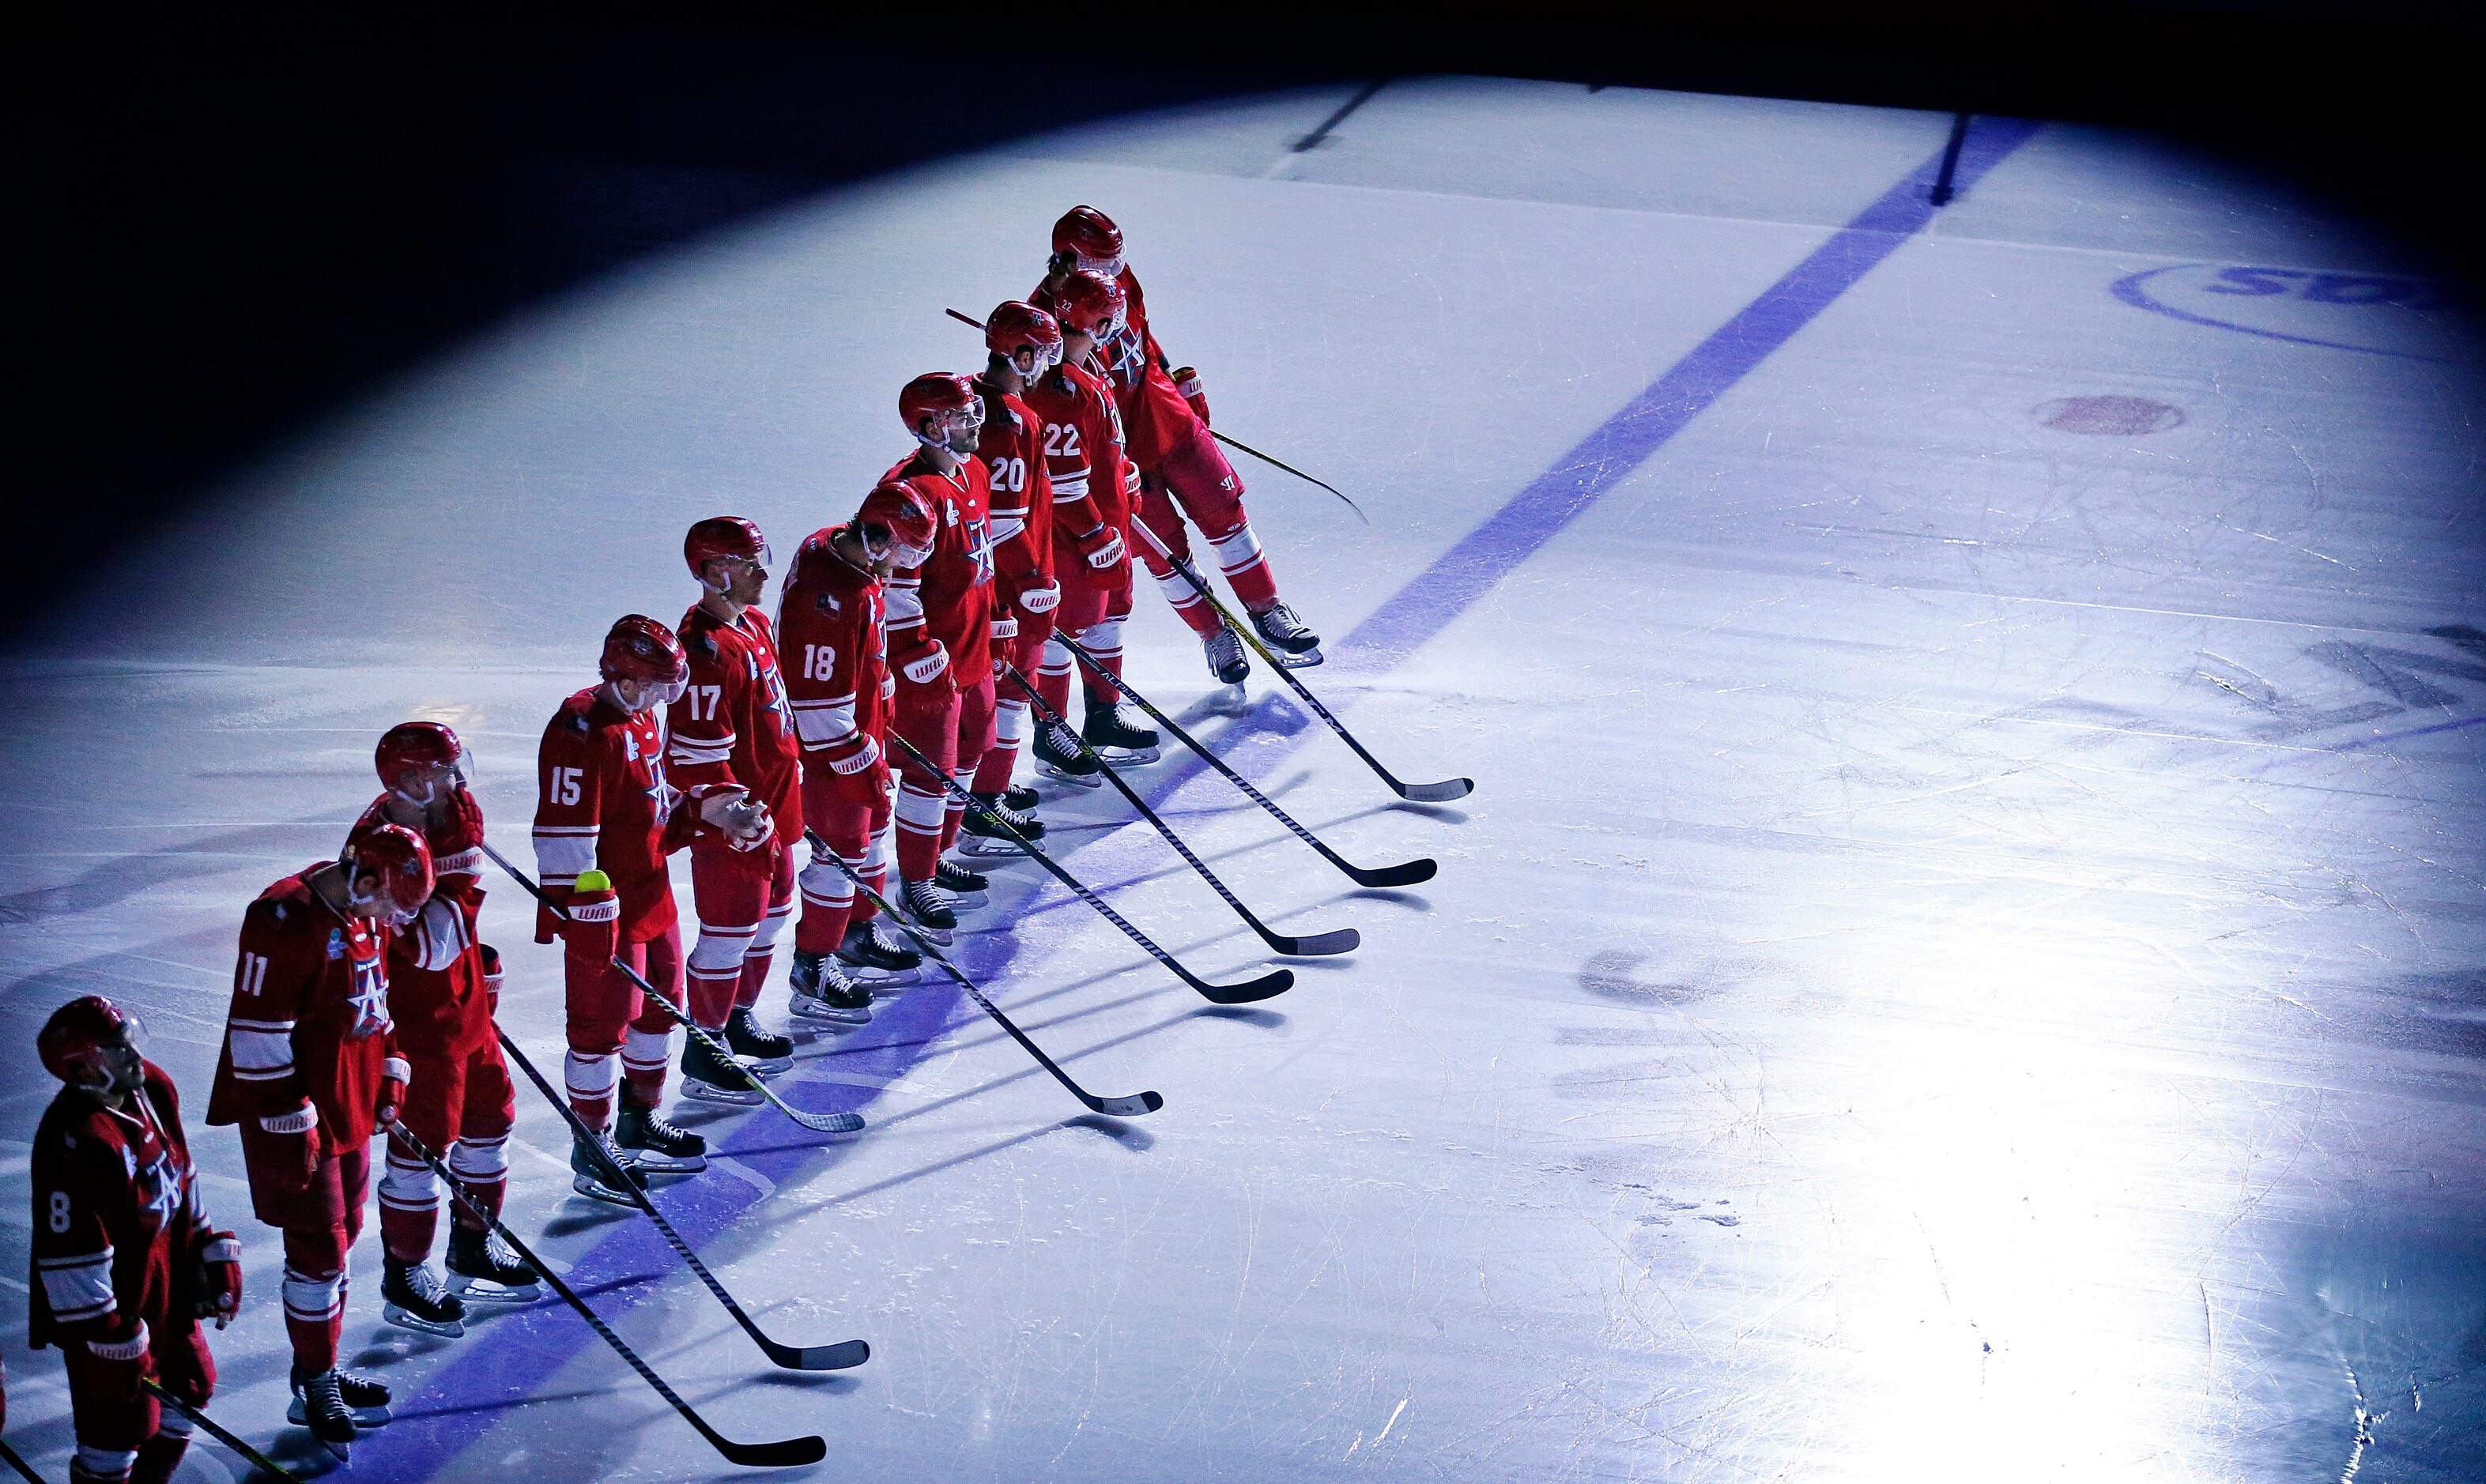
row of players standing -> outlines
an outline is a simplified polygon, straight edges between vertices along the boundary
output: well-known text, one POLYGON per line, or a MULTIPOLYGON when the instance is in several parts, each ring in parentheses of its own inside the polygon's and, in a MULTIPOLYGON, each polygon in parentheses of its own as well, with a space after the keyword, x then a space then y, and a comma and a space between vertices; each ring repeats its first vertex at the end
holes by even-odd
MULTIPOLYGON (((1034 790, 1011 786, 1022 743, 1065 785, 1095 786, 1095 762, 1151 759, 1157 739, 1089 674, 1081 732, 1031 725, 1027 674, 1049 714, 1067 718, 1073 639, 1114 674, 1132 600, 1135 515, 1158 540, 1136 547, 1225 685, 1245 678, 1244 647, 1194 588, 1180 510, 1199 526, 1266 645, 1295 665, 1319 662, 1318 640, 1280 598, 1231 470, 1212 441, 1197 372, 1172 367, 1153 338, 1115 224, 1085 206, 1060 219, 1044 283, 988 317, 983 373, 921 375, 900 393, 899 414, 919 449, 885 474, 852 517, 803 541, 785 579, 774 624, 760 612, 772 553, 752 521, 720 516, 693 526, 683 550, 702 595, 677 629, 631 614, 607 634, 598 683, 562 703, 540 745, 534 843, 546 899, 536 937, 565 947, 566 1099, 603 1150, 573 1149, 575 1190, 627 1204, 609 1180, 704 1169, 705 1140, 661 1116, 675 1021, 613 965, 624 963, 734 1053, 683 1044, 683 1092, 725 1105, 760 1102, 754 1080, 790 1068, 792 1045, 753 1014, 798 894, 790 1013, 832 1028, 867 1024, 873 991, 913 983, 919 963, 819 851, 832 850, 884 896, 894 854, 898 906, 928 940, 945 944, 987 883, 949 853, 964 834, 986 854, 1015 850, 1007 832, 965 810, 968 793, 1026 839, 1042 838, 1034 790), (698 935, 686 957, 666 858, 690 852, 698 935), (894 735, 931 761, 892 760, 894 735), (815 859, 798 873, 793 848, 809 836, 815 859)), ((340 853, 272 884, 247 912, 208 1123, 238 1125, 256 1216, 284 1237, 283 1305, 293 1354, 291 1419, 343 1458, 360 1430, 389 1420, 387 1387, 337 1363, 351 1249, 361 1232, 374 1132, 392 1129, 380 1183, 384 1313, 391 1324, 454 1337, 471 1305, 532 1301, 536 1275, 487 1229, 504 1197, 514 1091, 495 1035, 500 959, 478 936, 484 826, 451 728, 416 721, 390 728, 374 755, 382 788, 340 853), (398 1120, 459 1186, 443 1281, 429 1267, 443 1193, 398 1120)), ((44 1063, 66 1084, 37 1137, 34 1342, 66 1352, 83 1479, 169 1478, 189 1434, 139 1383, 154 1379, 190 1406, 206 1405, 215 1374, 198 1320, 228 1321, 240 1306, 238 1239, 207 1223, 170 1079, 140 1056, 136 1018, 93 995, 61 1007, 40 1038, 44 1063)))

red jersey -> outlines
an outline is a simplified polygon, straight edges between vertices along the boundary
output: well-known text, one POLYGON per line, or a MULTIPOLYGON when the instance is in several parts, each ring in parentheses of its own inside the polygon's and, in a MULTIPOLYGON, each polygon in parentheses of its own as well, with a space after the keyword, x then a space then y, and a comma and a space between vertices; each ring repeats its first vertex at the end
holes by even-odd
MULTIPOLYGON (((1097 521, 1124 529, 1138 473, 1125 457, 1122 422, 1112 396, 1101 379, 1085 369, 1064 364, 1058 369, 1069 391, 1060 390, 1051 374, 1023 393, 1020 398, 1041 421, 1048 474, 1054 492, 1057 545, 1092 530, 1097 521)), ((1056 566, 1057 574, 1073 557, 1067 554, 1056 566)))
MULTIPOLYGON (((387 958, 390 1014, 401 1047, 431 1055, 464 1058, 493 1038, 493 1023, 479 944, 477 921, 484 894, 478 873, 483 857, 480 837, 472 838, 452 811, 437 824, 427 815, 421 831, 431 850, 436 869, 435 893, 413 922, 392 936, 387 958)), ((369 831, 393 823, 386 811, 387 794, 373 801, 347 835, 349 845, 369 831)))
POLYGON ((390 928, 339 913, 314 893, 305 878, 328 863, 316 863, 267 888, 245 913, 224 1043, 211 1093, 207 1121, 211 1126, 294 1112, 309 1103, 332 1142, 351 1148, 372 1139, 381 1080, 397 1054, 389 1012, 385 954, 390 928))
POLYGON ((685 791, 706 784, 740 784, 773 814, 775 838, 787 848, 802 838, 799 753, 771 625, 758 609, 746 609, 735 623, 727 623, 696 606, 686 614, 677 632, 690 663, 687 684, 681 698, 669 706, 666 756, 674 783, 685 791))
MULTIPOLYGON (((581 872, 599 868, 611 879, 620 901, 622 943, 645 942, 660 936, 678 921, 666 864, 668 830, 680 797, 667 783, 662 733, 652 710, 629 714, 608 700, 600 686, 579 691, 566 700, 545 728, 539 749, 539 786, 533 835, 540 884, 555 901, 566 901, 581 872)), ((552 942, 557 923, 549 910, 538 912, 538 942, 552 942)))
POLYGON ((989 485, 989 531, 997 576, 1002 586, 996 608, 1013 605, 1017 593, 1054 574, 1052 508, 1054 496, 1044 453, 1046 431, 1042 422, 1020 397, 994 389, 978 380, 987 406, 978 455, 986 468, 989 485))
POLYGON ((191 1320, 190 1273, 196 1238, 208 1229, 200 1184, 188 1151, 173 1085, 159 1066, 145 1062, 142 1085, 125 1110, 108 1109, 65 1086, 46 1110, 35 1134, 30 1160, 33 1202, 28 1343, 39 1350, 93 1324, 129 1334, 142 1320, 152 1330, 184 1329, 191 1320))
POLYGON ((937 532, 932 555, 919 567, 899 570, 885 584, 889 649, 901 655, 923 636, 938 641, 949 653, 949 673, 960 688, 972 687, 991 671, 989 625, 993 611, 993 559, 988 526, 989 485, 987 470, 981 458, 967 457, 953 475, 941 474, 923 453, 889 469, 879 483, 906 485, 934 515, 937 532))
MULTIPOLYGON (((1170 377, 1165 357, 1148 328, 1143 291, 1134 273, 1126 266, 1117 280, 1127 300, 1123 326, 1095 347, 1095 367, 1109 381, 1127 428, 1129 458, 1145 469, 1155 470, 1165 458, 1198 435, 1198 417, 1170 377)), ((1054 308, 1051 295, 1040 287, 1031 301, 1049 312, 1054 308)))
MULTIPOLYGON (((830 541, 846 528, 840 526, 817 531, 802 544, 781 589, 778 629, 787 654, 797 662, 786 679, 798 742, 808 755, 850 753, 862 736, 884 750, 896 688, 887 662, 885 595, 880 581, 835 555, 830 541)), ((853 780, 855 798, 868 802, 886 792, 888 770, 885 759, 850 775, 836 775, 816 756, 805 760, 815 781, 822 775, 853 780)))

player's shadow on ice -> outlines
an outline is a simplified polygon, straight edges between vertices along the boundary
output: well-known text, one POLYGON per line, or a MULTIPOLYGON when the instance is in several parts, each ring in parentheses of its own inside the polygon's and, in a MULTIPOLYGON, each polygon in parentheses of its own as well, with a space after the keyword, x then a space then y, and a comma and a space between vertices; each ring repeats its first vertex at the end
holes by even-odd
POLYGON ((1667 982, 1635 978, 1635 973, 1650 956, 1644 953, 1610 949, 1593 954, 1580 969, 1576 981, 1583 990, 1602 998, 1637 1005, 1679 1005, 1719 994, 1722 986, 1714 982, 1667 982))

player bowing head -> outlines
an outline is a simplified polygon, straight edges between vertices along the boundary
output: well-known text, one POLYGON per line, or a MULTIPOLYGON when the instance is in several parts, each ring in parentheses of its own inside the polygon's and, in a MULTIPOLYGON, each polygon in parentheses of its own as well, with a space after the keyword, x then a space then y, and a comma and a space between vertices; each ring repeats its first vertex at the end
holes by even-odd
POLYGON ((454 731, 444 724, 433 722, 404 722, 389 729, 376 746, 374 759, 378 779, 391 795, 417 809, 431 808, 464 785, 463 750, 454 731))
POLYGON ((1098 345, 1112 338, 1121 325, 1128 305, 1124 292, 1113 280, 1090 273, 1074 272, 1062 279, 1052 293, 1052 311, 1063 337, 1063 358, 1067 364, 1085 366, 1098 345))
POLYGON ((71 1088, 107 1107, 123 1107, 144 1078, 144 1023, 104 997, 89 995, 63 1004, 47 1021, 37 1037, 38 1058, 45 1070, 71 1088))
POLYGON ((679 699, 688 677, 688 661, 675 633, 656 619, 632 613, 616 621, 604 639, 598 667, 609 701, 625 714, 638 715, 679 699))
POLYGON ((436 881, 431 853, 423 837, 401 826, 392 824, 367 831, 349 844, 332 866, 313 872, 308 883, 320 898, 345 916, 402 928, 412 922, 434 892, 436 881))
POLYGON ((1063 356, 1063 337, 1059 322, 1047 312, 1024 301, 1010 300, 998 305, 985 320, 987 349, 993 358, 987 371, 988 379, 1015 378, 1001 386, 1005 392, 1015 393, 1025 384, 1041 379, 1063 356))
POLYGON ((938 534, 934 515, 912 489, 902 484, 883 484, 867 496, 846 533, 852 536, 851 546, 833 541, 831 548, 852 563, 860 557, 860 565, 874 577, 886 579, 897 569, 920 567, 932 554, 938 534))

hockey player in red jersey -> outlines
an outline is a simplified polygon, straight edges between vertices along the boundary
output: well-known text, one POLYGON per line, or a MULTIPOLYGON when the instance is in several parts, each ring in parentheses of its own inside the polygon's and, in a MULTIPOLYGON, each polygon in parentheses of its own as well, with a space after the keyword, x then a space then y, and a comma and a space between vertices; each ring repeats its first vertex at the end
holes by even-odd
MULTIPOLYGON (((1061 440, 1018 395, 1060 361, 1063 336, 1052 315, 1021 301, 1006 301, 985 318, 988 365, 975 383, 986 405, 979 456, 986 467, 991 492, 990 525, 997 587, 993 627, 996 696, 994 740, 976 772, 971 791, 1022 838, 1041 839, 1044 826, 1032 814, 1034 790, 1012 789, 1010 782, 1028 723, 1029 702, 1018 682, 1000 671, 1005 658, 1024 675, 1038 672, 1063 591, 1055 574, 1056 496, 1046 459, 1047 442, 1061 440)), ((969 854, 1013 855, 1019 850, 1008 835, 979 813, 970 813, 961 826, 962 848, 969 854)), ((1083 531, 1101 526, 1083 488, 1063 497, 1084 508, 1083 531)))
MULTIPOLYGON (((899 565, 918 570, 930 559, 937 537, 932 514, 903 483, 876 486, 850 521, 816 532, 803 543, 785 581, 779 611, 779 634, 792 667, 786 679, 797 735, 805 754, 802 807, 805 826, 877 891, 886 892, 891 777, 886 737, 897 690, 888 663, 884 583, 899 565)), ((803 904, 797 923, 790 1009, 795 1016, 843 1025, 869 1022, 870 995, 837 956, 850 926, 863 926, 873 910, 815 842, 812 861, 798 878, 803 904)))
POLYGON ((896 568, 885 585, 888 661, 898 676, 892 728, 949 776, 931 777, 923 766, 901 756, 896 816, 901 909, 933 943, 949 943, 959 908, 982 904, 983 877, 941 857, 955 836, 964 805, 951 805, 946 784, 969 785, 992 736, 994 692, 991 662, 992 560, 987 524, 989 486, 985 466, 975 455, 982 433, 984 403, 967 377, 947 372, 916 376, 900 393, 898 412, 920 449, 882 476, 879 485, 902 490, 930 513, 936 530, 932 552, 917 566, 896 568))
POLYGON ((150 1379, 190 1407, 204 1407, 212 1393, 217 1371, 198 1321, 210 1317, 220 1330, 237 1310, 241 1290, 239 1243, 209 1224, 170 1078, 142 1055, 142 1027, 106 998, 88 995, 55 1010, 37 1036, 40 1062, 64 1084, 37 1126, 30 1162, 33 1209, 28 1340, 32 1348, 59 1345, 68 1374, 77 1449, 69 1472, 73 1481, 168 1482, 180 1462, 192 1430, 188 1415, 159 1402, 142 1384, 150 1379))
MULTIPOLYGON (((1209 432, 1209 408, 1196 370, 1173 367, 1150 330, 1142 286, 1125 261, 1122 233, 1102 211, 1081 205, 1056 221, 1046 287, 1054 289, 1068 273, 1090 272, 1116 282, 1127 298, 1126 320, 1102 347, 1098 361, 1113 383, 1128 430, 1131 456, 1144 477, 1141 516, 1180 561, 1189 559, 1189 542, 1175 507, 1200 527, 1262 640, 1296 667, 1320 663, 1319 640, 1280 598, 1273 574, 1242 504, 1243 484, 1209 432)), ((1228 684, 1240 682, 1248 670, 1241 645, 1169 561, 1143 540, 1138 549, 1167 598, 1202 641, 1213 675, 1228 684)))
MULTIPOLYGON (((538 793, 533 837, 540 888, 565 913, 539 912, 537 940, 563 941, 567 1050, 564 1078, 566 1100, 581 1121, 645 1184, 643 1172, 684 1173, 704 1168, 705 1140, 664 1119, 659 1113, 673 1044, 675 1019, 611 965, 618 956, 677 1006, 683 1003, 683 951, 666 856, 689 838, 690 814, 669 783, 656 707, 679 701, 689 678, 689 663, 674 632, 654 618, 632 613, 614 622, 601 645, 600 684, 572 694, 552 716, 539 742, 538 793), (619 1055, 620 1119, 614 1127, 619 1055)), ((627 1204, 631 1196, 609 1184, 609 1160, 572 1140, 573 1189, 594 1199, 627 1204)), ((722 816, 734 800, 724 794, 704 801, 711 817, 722 816)))
MULTIPOLYGON (((507 1185, 507 1141, 514 1117, 513 1089, 497 1041, 493 1018, 500 966, 496 951, 478 941, 483 830, 481 809, 463 779, 463 749, 451 728, 437 722, 407 722, 385 732, 375 751, 375 768, 384 789, 350 833, 348 841, 383 825, 397 824, 425 837, 434 864, 435 890, 406 930, 393 935, 389 950, 390 1011, 399 1045, 413 1073, 401 1117, 426 1148, 440 1152, 468 1200, 497 1216, 507 1185)), ((461 1202, 455 1210, 447 1261, 452 1284, 446 1289, 428 1266, 443 1196, 429 1166, 392 1132, 378 1193, 384 1254, 384 1317, 404 1328, 452 1336, 460 1334, 466 1303, 530 1303, 537 1295, 535 1274, 461 1202)))
MULTIPOLYGON (((691 832, 694 897, 701 931, 687 961, 690 1014, 696 1024, 721 1036, 749 1071, 773 1076, 791 1067, 791 1041, 760 1027, 751 1011, 772 964, 776 937, 793 909, 796 877, 791 846, 802 838, 799 755, 771 622, 758 608, 769 577, 770 548, 757 525, 730 515, 699 521, 685 535, 684 560, 704 591, 677 630, 690 669, 682 698, 668 708, 667 763, 674 781, 699 808, 691 832)), ((761 1100, 742 1066, 718 1058, 695 1038, 684 1045, 682 1067, 686 1094, 714 1101, 754 1106, 761 1100)))
POLYGON ((360 1230, 369 1189, 371 1140, 403 1105, 409 1065, 398 1053, 389 1012, 386 956, 390 935, 411 923, 433 894, 435 873, 425 838, 399 825, 365 830, 334 862, 317 862, 268 887, 244 914, 226 1033, 208 1109, 209 1125, 238 1124, 255 1215, 284 1233, 283 1301, 292 1351, 293 1417, 339 1458, 345 1457, 360 1426, 386 1420, 387 1388, 336 1367, 348 1277, 347 1254, 360 1230))
MULTIPOLYGON (((1091 364, 1121 323, 1124 296, 1109 279, 1075 272, 1039 297, 1063 330, 1062 361, 1026 387, 1021 397, 1047 425, 1048 471, 1057 492, 1057 546, 1065 536, 1082 560, 1058 559, 1055 571, 1065 591, 1056 615, 1058 631, 1078 641, 1110 672, 1119 674, 1122 624, 1131 610, 1133 574, 1128 558, 1130 510, 1139 489, 1138 472, 1125 455, 1122 421, 1112 393, 1091 364), (1076 502, 1082 492, 1101 525, 1086 535, 1075 534, 1089 515, 1076 502)), ((1157 757, 1157 733, 1124 714, 1119 696, 1083 672, 1086 705, 1082 732, 1089 745, 1115 764, 1147 762, 1157 757)), ((1102 783, 1073 738, 1040 729, 1035 750, 1042 771, 1066 783, 1092 787, 1102 783)), ((1048 704, 1065 717, 1073 657, 1068 647, 1049 645, 1037 681, 1048 704)))

